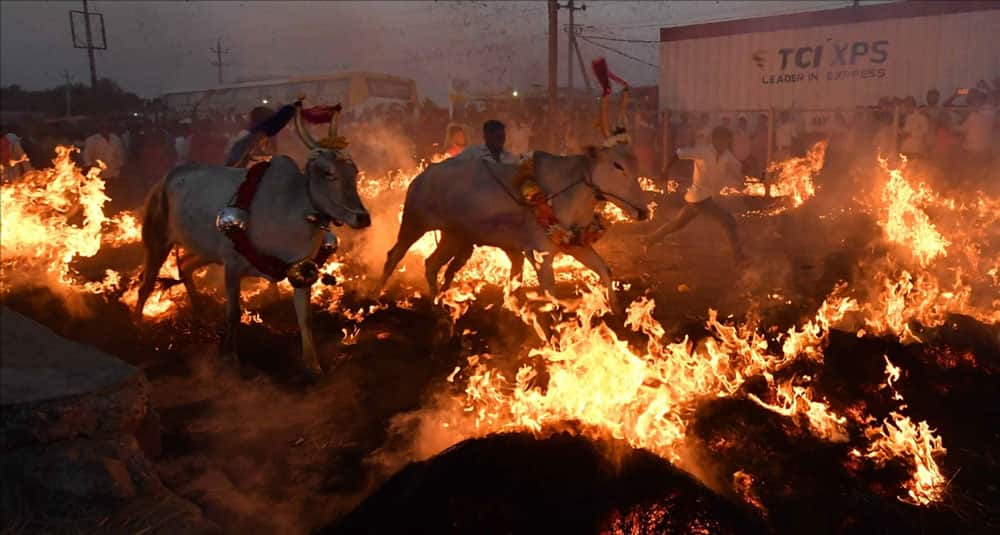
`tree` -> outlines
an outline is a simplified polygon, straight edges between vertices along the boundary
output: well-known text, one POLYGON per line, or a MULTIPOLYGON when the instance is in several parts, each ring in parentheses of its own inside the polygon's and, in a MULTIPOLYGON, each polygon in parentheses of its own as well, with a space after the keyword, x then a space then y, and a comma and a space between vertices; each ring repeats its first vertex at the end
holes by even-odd
MULTIPOLYGON (((70 85, 70 93, 74 113, 81 115, 116 115, 144 111, 145 100, 135 94, 124 90, 113 79, 101 78, 94 90, 81 83, 70 85)), ((15 84, 0 88, 0 106, 6 110, 35 112, 54 117, 65 114, 65 95, 66 87, 62 85, 47 89, 34 91, 27 91, 15 84)))

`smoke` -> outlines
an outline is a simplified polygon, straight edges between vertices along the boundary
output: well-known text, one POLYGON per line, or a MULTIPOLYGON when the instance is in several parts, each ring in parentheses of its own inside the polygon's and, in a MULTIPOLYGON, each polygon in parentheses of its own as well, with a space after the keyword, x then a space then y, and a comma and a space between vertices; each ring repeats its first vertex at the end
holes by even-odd
POLYGON ((186 411, 184 434, 188 436, 190 451, 158 461, 161 476, 170 488, 201 506, 208 518, 232 531, 283 533, 308 533, 352 507, 357 500, 348 492, 332 501, 326 495, 328 487, 359 486, 358 482, 338 483, 351 469, 351 460, 343 458, 343 452, 360 437, 355 415, 362 411, 355 378, 345 374, 332 374, 324 384, 309 390, 289 389, 265 377, 248 380, 222 361, 214 350, 205 350, 190 360, 191 375, 160 382, 158 390, 171 393, 169 402, 158 407, 167 426, 166 441, 178 431, 170 430, 172 415, 186 411), (322 501, 325 507, 314 507, 322 501))
MULTIPOLYGON (((414 145, 396 125, 386 125, 377 121, 371 124, 353 124, 344 130, 351 144, 350 150, 361 172, 358 182, 359 193, 372 219, 372 226, 360 232, 348 231, 339 233, 343 244, 342 254, 350 257, 351 263, 360 265, 370 283, 369 288, 377 292, 376 281, 380 281, 387 253, 395 243, 399 227, 408 185, 422 169, 422 163, 416 159, 414 145)), ((420 281, 416 275, 423 266, 410 254, 397 271, 406 274, 402 276, 410 282, 420 281)))

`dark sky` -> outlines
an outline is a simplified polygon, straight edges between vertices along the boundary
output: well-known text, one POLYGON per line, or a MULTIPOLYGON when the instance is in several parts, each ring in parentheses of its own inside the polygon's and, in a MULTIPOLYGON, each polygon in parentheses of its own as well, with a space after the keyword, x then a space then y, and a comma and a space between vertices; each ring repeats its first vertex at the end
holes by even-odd
MULTIPOLYGON (((90 1, 91 10, 104 14, 109 50, 96 53, 98 74, 113 78, 126 88, 148 97, 170 90, 210 87, 217 83, 210 50, 218 38, 231 53, 223 59, 231 64, 224 72, 227 83, 250 77, 321 74, 349 68, 378 71, 416 78, 420 93, 439 100, 446 95, 449 78, 463 78, 516 88, 545 82, 547 70, 547 10, 545 2, 267 2, 261 1, 179 2, 90 1)), ((68 10, 82 8, 82 1, 53 2, 0 1, 0 83, 34 89, 62 84, 62 72, 67 69, 76 81, 89 82, 86 51, 72 49, 68 10)), ((576 14, 576 23, 591 26, 588 34, 656 41, 659 27, 711 20, 746 17, 849 5, 850 1, 782 1, 660 2, 586 1, 587 10, 576 14)), ((656 84, 657 69, 581 41, 585 61, 603 54, 614 70, 634 85, 656 84)), ((658 44, 603 42, 647 63, 658 64, 658 44)), ((565 34, 560 34, 560 64, 566 60, 565 34)), ((567 20, 566 11, 560 11, 560 29, 567 20)), ((565 73, 560 68, 560 86, 565 83, 565 73)))

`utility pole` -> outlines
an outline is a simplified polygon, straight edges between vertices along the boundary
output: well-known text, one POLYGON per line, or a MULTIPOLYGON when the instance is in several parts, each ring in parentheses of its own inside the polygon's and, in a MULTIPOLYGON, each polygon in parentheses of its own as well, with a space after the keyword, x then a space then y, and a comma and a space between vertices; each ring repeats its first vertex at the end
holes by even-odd
MULTIPOLYGON (((558 9, 567 9, 569 12, 568 37, 567 60, 567 85, 569 89, 573 89, 573 72, 572 63, 574 50, 576 46, 574 18, 574 11, 586 11, 586 4, 576 8, 573 0, 568 0, 567 5, 558 5, 558 9)), ((584 71, 583 76, 587 76, 584 71)))
POLYGON ((587 73, 587 71, 577 42, 574 36, 573 46, 578 60, 582 78, 583 78, 588 94, 591 93, 591 85, 590 78, 587 73))
POLYGON ((73 10, 69 11, 71 26, 71 32, 74 48, 83 48, 87 49, 89 62, 91 83, 92 89, 96 88, 98 78, 97 77, 94 53, 94 49, 106 50, 107 46, 106 31, 102 14, 90 12, 87 0, 83 0, 83 11, 73 10), (82 44, 77 37, 77 22, 82 18, 83 24, 83 30, 85 34, 82 44), (92 22, 98 23, 99 29, 100 44, 94 45, 94 30, 92 22))
POLYGON ((556 0, 548 0, 548 37, 549 41, 548 46, 548 98, 549 118, 552 119, 556 107, 557 91, 557 68, 558 42, 557 38, 558 28, 558 15, 557 13, 559 6, 556 0))
POLYGON ((218 85, 223 85, 223 67, 229 65, 222 61, 222 56, 229 54, 229 49, 223 49, 221 45, 221 41, 219 38, 215 47, 209 50, 216 55, 216 60, 210 63, 217 68, 217 73, 218 85))
POLYGON ((97 78, 94 55, 94 51, 90 19, 90 14, 88 8, 88 4, 87 0, 83 0, 83 7, 86 37, 86 41, 88 54, 92 89, 96 89, 97 82, 97 78))
POLYGON ((68 70, 64 70, 62 74, 63 78, 65 82, 65 115, 67 118, 71 116, 71 80, 72 76, 68 70))

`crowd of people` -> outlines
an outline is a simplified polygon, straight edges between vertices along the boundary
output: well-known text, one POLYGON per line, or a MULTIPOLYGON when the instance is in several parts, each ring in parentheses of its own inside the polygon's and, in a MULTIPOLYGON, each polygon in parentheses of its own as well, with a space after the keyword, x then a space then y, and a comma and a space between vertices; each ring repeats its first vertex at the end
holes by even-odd
MULTIPOLYGON (((891 159, 898 154, 941 170, 948 170, 951 182, 959 183, 982 180, 1000 151, 1000 77, 990 83, 981 80, 974 88, 959 89, 942 102, 940 90, 930 89, 920 103, 915 96, 881 98, 871 107, 854 110, 811 112, 781 111, 776 114, 773 126, 769 128, 769 116, 763 113, 717 114, 681 112, 671 119, 669 138, 671 154, 678 148, 709 145, 713 128, 721 126, 730 130, 733 138, 732 152, 745 175, 764 177, 767 165, 769 136, 773 127, 773 151, 770 160, 778 161, 802 154, 818 139, 829 140, 828 160, 843 160, 880 155, 891 159)), ((680 164, 681 174, 691 172, 680 164)))
MULTIPOLYGON (((778 111, 772 126, 764 113, 675 113, 670 117, 668 154, 674 154, 677 148, 710 146, 713 130, 720 126, 730 133, 732 154, 743 175, 765 177, 771 129, 773 133, 772 161, 803 153, 819 138, 830 141, 828 159, 897 154, 948 170, 954 182, 977 180, 1000 151, 1000 125, 997 110, 1000 105, 1000 78, 968 89, 959 89, 942 102, 939 90, 930 89, 919 104, 915 97, 883 98, 870 108, 829 112, 778 111)), ((151 184, 175 166, 191 162, 222 165, 235 136, 275 112, 261 106, 242 116, 231 112, 167 121, 136 117, 75 122, 34 120, 3 124, 0 140, 5 181, 14 180, 30 169, 49 165, 57 145, 78 147, 75 157, 84 168, 102 163, 112 199, 125 205, 139 203, 151 184)), ((426 100, 421 104, 379 104, 345 111, 340 126, 351 141, 352 151, 368 172, 379 173, 410 166, 417 161, 456 155, 481 141, 480 125, 496 119, 505 125, 507 152, 518 155, 534 149, 560 153, 577 153, 601 141, 599 131, 594 125, 598 110, 596 100, 564 101, 551 117, 543 100, 506 98, 454 104, 450 110, 426 100)), ((626 120, 642 174, 653 177, 661 172, 660 136, 655 109, 632 105, 626 120)), ((306 152, 289 128, 272 141, 271 151, 304 157, 306 152)), ((694 164, 680 162, 669 171, 690 176, 694 164)))

